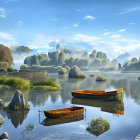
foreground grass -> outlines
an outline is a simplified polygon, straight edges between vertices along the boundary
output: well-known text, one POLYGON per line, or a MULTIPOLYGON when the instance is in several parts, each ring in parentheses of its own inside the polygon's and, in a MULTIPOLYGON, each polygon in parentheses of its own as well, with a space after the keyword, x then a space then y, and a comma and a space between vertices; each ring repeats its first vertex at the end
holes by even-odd
POLYGON ((29 89, 30 88, 30 84, 28 80, 24 80, 24 79, 18 77, 14 77, 0 76, 0 85, 1 89, 3 87, 9 87, 16 88, 22 90, 29 89))
POLYGON ((39 89, 52 90, 56 90, 60 89, 60 87, 59 83, 55 82, 57 81, 51 80, 49 78, 49 80, 38 82, 32 84, 27 80, 22 79, 24 78, 14 77, 0 76, 0 88, 11 88, 9 87, 14 88, 21 90, 27 90, 31 88, 35 89, 39 89))

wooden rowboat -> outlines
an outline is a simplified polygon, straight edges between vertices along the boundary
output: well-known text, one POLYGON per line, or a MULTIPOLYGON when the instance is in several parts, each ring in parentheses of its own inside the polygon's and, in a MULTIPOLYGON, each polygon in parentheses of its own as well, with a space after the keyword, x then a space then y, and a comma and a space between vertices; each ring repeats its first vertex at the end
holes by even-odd
POLYGON ((47 126, 59 125, 62 124, 75 122, 80 121, 84 119, 84 114, 79 114, 81 115, 70 116, 58 118, 54 119, 56 118, 45 118, 41 123, 42 125, 47 126))
POLYGON ((84 107, 79 107, 75 106, 75 107, 60 109, 54 110, 44 111, 45 116, 49 118, 59 118, 69 116, 73 116, 83 114, 84 111, 84 107))
POLYGON ((82 98, 96 99, 111 100, 121 100, 123 97, 123 88, 113 91, 111 91, 107 92, 103 90, 79 90, 73 91, 71 92, 73 97, 82 98))

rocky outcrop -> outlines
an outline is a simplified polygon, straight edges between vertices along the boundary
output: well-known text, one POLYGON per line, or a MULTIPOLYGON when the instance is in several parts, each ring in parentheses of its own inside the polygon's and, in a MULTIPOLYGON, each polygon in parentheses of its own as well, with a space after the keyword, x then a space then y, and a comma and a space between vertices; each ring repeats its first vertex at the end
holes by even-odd
POLYGON ((79 68, 75 65, 73 66, 72 66, 69 72, 69 78, 77 78, 77 77, 81 72, 79 68))
POLYGON ((69 78, 85 78, 87 76, 85 74, 81 72, 79 68, 75 65, 73 66, 72 66, 69 72, 69 78))
POLYGON ((9 109, 16 110, 28 110, 29 108, 29 104, 26 102, 25 101, 23 93, 19 90, 17 90, 10 104, 9 105, 9 109))
POLYGON ((2 133, 0 136, 0 140, 8 140, 8 133, 6 132, 2 133))

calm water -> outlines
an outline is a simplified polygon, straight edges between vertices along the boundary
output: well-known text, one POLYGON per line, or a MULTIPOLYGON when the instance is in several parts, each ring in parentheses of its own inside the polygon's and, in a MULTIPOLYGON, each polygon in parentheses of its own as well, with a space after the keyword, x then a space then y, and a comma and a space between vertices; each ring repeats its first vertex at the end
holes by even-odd
MULTIPOLYGON (((9 140, 72 140, 83 140, 87 139, 104 140, 132 140, 136 135, 140 133, 140 124, 139 126, 140 118, 140 81, 137 80, 139 74, 135 73, 122 73, 110 73, 101 73, 109 79, 108 82, 95 82, 95 79, 93 77, 89 77, 85 80, 69 79, 65 76, 59 76, 56 74, 50 74, 50 76, 61 84, 61 90, 58 92, 33 91, 28 91, 24 93, 28 98, 30 106, 30 111, 24 112, 6 112, 0 111, 0 112, 4 117, 4 124, 0 129, 0 133, 7 131, 9 135, 9 140), (40 123, 45 119, 44 113, 40 113, 40 118, 38 110, 42 111, 45 110, 62 108, 71 106, 74 105, 84 106, 86 109, 86 113, 84 119, 82 120, 83 116, 79 118, 76 118, 78 121, 64 124, 54 125, 54 121, 51 120, 45 123, 51 126, 45 126, 40 123), (118 102, 103 102, 95 100, 93 102, 92 100, 76 99, 72 98, 71 93, 72 90, 83 89, 107 90, 114 89, 122 88, 123 87, 125 91, 124 99, 122 103, 118 102), (107 120, 110 124, 110 129, 104 133, 97 137, 89 133, 86 129, 87 123, 93 118, 97 118, 101 117, 107 120), (122 113, 124 111, 124 115, 121 115, 122 113)), ((11 100, 13 96, 15 91, 7 90, 0 90, 0 98, 4 100, 8 104, 11 100)), ((90 71, 86 74, 89 75, 90 71)), ((75 121, 75 118, 71 120, 75 121)))

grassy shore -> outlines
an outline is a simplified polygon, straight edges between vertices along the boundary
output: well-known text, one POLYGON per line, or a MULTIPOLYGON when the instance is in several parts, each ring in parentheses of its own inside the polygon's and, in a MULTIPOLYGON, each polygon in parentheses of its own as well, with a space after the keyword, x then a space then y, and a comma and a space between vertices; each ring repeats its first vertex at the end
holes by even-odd
POLYGON ((58 84, 56 81, 52 80, 51 79, 39 82, 36 82, 31 84, 30 81, 23 79, 24 78, 14 77, 0 76, 0 88, 10 88, 8 87, 15 88, 21 90, 27 90, 31 88, 35 89, 39 89, 52 90, 59 90, 60 88, 59 82, 58 84))

